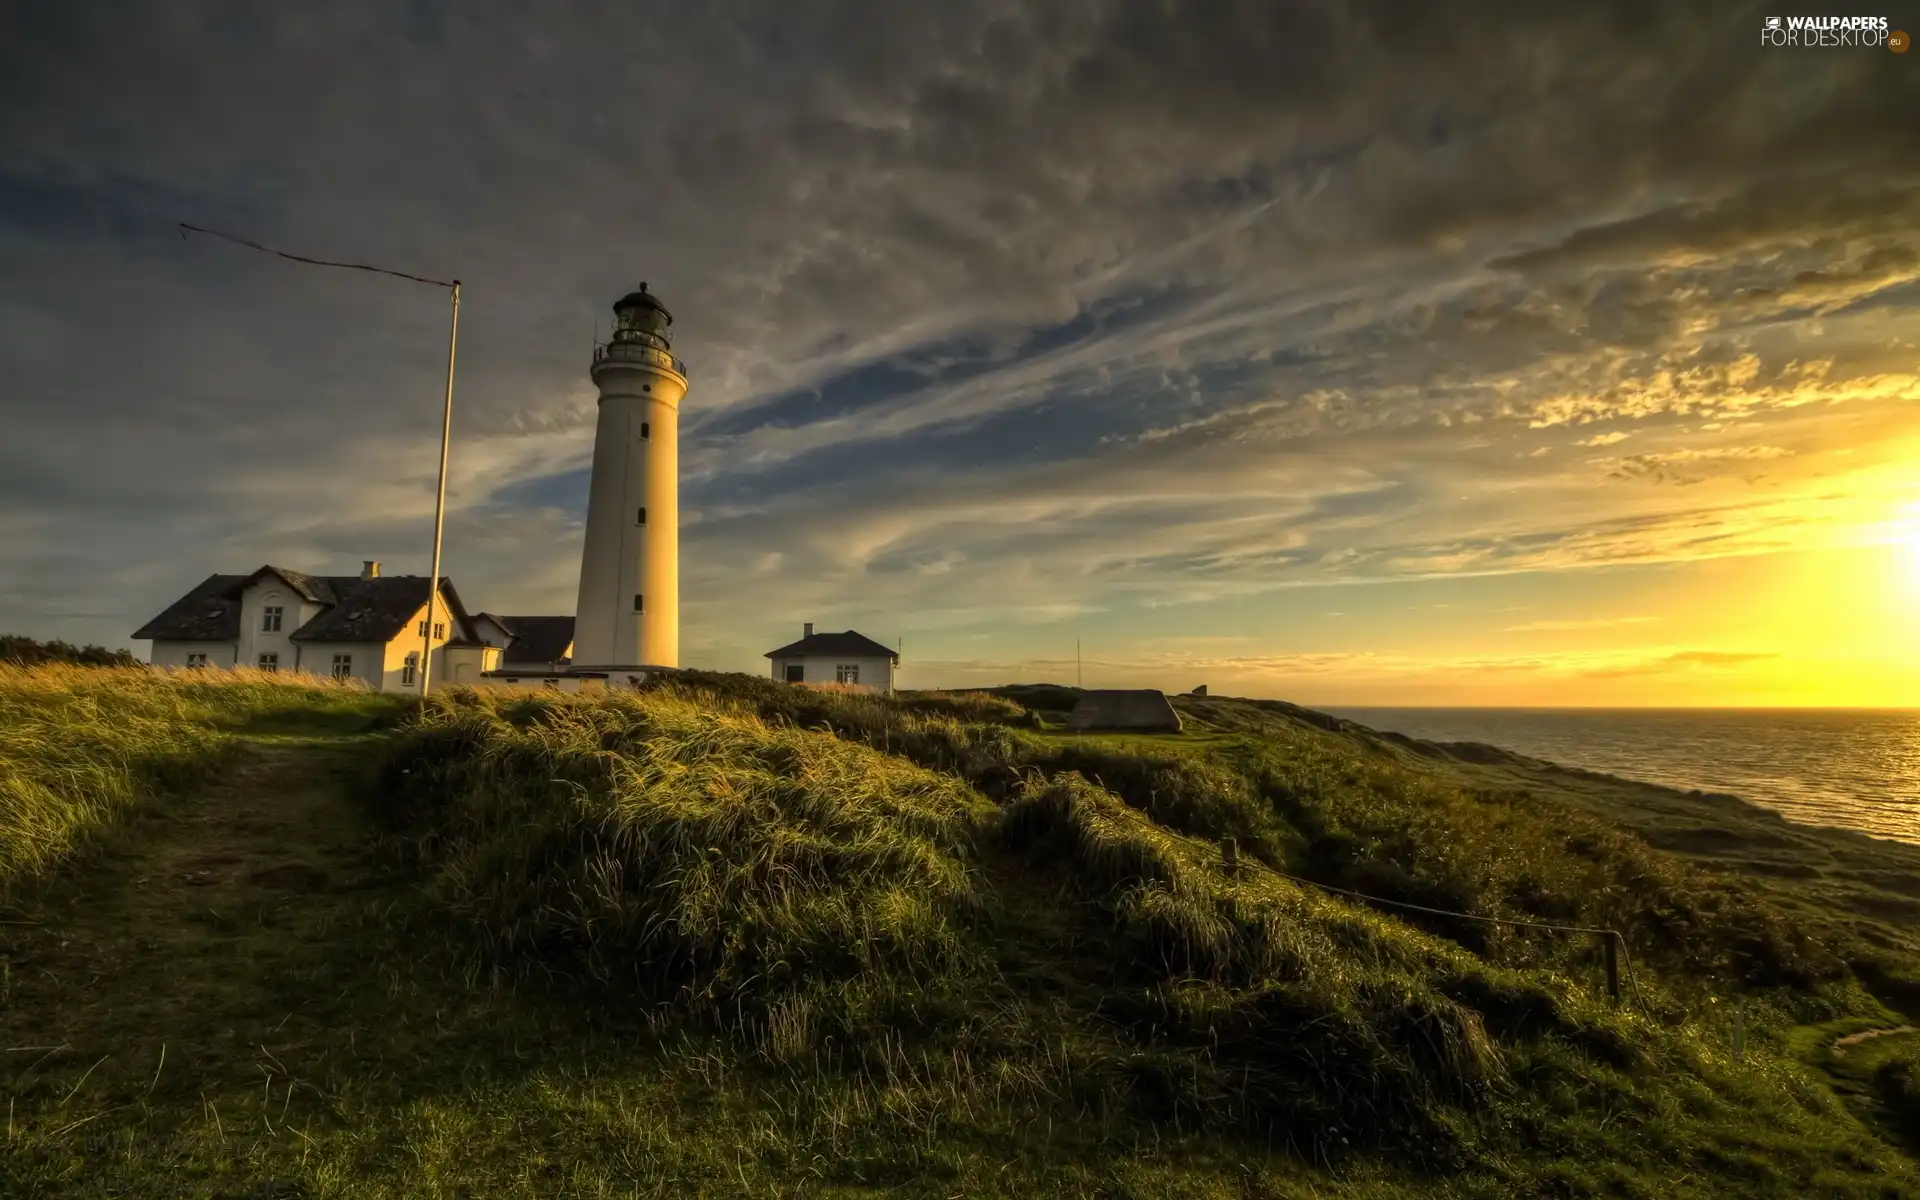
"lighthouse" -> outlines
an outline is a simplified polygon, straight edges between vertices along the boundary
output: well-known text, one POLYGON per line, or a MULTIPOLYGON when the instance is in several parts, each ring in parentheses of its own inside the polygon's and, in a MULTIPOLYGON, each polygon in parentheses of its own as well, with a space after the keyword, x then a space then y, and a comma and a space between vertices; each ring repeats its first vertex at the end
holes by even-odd
POLYGON ((610 343, 595 348, 590 374, 599 391, 597 424, 578 597, 572 663, 572 671, 678 666, 679 620, 677 431, 679 404, 687 389, 686 365, 672 354, 668 333, 672 315, 644 283, 614 304, 615 321, 610 343))

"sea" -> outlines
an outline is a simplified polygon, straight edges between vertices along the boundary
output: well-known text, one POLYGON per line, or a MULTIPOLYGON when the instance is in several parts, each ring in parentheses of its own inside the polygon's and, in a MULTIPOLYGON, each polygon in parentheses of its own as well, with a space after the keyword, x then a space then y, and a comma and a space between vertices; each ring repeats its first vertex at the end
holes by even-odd
POLYGON ((1844 827, 1920 845, 1920 710, 1750 709, 1501 709, 1337 708, 1320 710, 1367 726, 1428 741, 1483 743, 1563 765, 1671 787, 1737 795, 1798 822, 1844 827))

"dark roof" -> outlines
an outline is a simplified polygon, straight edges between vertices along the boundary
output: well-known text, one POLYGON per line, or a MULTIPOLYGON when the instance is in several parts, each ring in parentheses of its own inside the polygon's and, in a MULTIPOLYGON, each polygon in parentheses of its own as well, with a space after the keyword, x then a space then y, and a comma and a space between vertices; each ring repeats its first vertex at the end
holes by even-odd
MULTIPOLYGON (((338 596, 326 577, 319 577, 268 565, 260 568, 244 580, 241 587, 249 586, 262 576, 270 574, 279 578, 309 602, 330 605, 338 603, 338 596)), ((359 583, 359 576, 343 577, 359 583)))
POLYGON ((853 631, 834 633, 816 633, 767 653, 764 657, 779 658, 821 656, 866 657, 884 657, 897 662, 899 657, 896 651, 853 631))
MULTIPOLYGON (((213 575, 131 636, 138 639, 233 641, 240 636, 241 592, 264 575, 273 574, 309 601, 325 606, 319 614, 291 634, 293 640, 327 642, 388 642, 401 633, 426 602, 428 588, 425 576, 316 576, 265 565, 249 575, 213 575)), ((456 638, 466 633, 470 621, 450 581, 443 580, 442 590, 453 619, 456 638)))
POLYGON ((665 318, 668 325, 672 323, 671 314, 660 300, 648 291, 646 282, 642 282, 638 290, 625 295, 614 303, 613 308, 616 313, 625 308, 640 307, 648 307, 659 311, 665 318))
POLYGON ((1145 730, 1177 732, 1183 727, 1179 715, 1161 691, 1150 689, 1136 690, 1095 690, 1082 693, 1068 719, 1068 727, 1077 730, 1100 729, 1145 730))
POLYGON ((131 635, 135 639, 232 641, 238 639, 240 626, 239 590, 253 576, 213 574, 131 635))
MULTIPOLYGON (((428 577, 395 575, 364 579, 358 576, 318 577, 319 582, 330 587, 339 600, 291 635, 293 640, 324 642, 388 642, 401 633, 428 602, 428 577)), ((443 592, 455 620, 453 631, 457 637, 467 624, 467 617, 450 583, 443 579, 443 592)))
POLYGON ((565 661, 575 634, 575 618, 571 616, 542 616, 483 614, 498 622, 513 638, 502 654, 502 670, 514 665, 543 665, 555 662, 565 661))

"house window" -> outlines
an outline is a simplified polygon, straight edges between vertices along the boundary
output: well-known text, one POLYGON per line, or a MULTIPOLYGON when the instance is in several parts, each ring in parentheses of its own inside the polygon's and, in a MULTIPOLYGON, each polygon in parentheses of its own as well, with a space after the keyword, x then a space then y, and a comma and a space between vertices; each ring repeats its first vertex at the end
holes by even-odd
POLYGON ((278 653, 261 653, 258 657, 258 666, 260 670, 270 672, 277 672, 278 666, 278 653))
POLYGON ((785 667, 785 681, 791 683, 804 682, 804 664, 790 664, 785 667))
POLYGON ((422 637, 426 637, 428 633, 429 622, 424 619, 418 623, 416 635, 422 637))
POLYGON ((191 669, 195 669, 204 668, 207 664, 207 654, 203 653, 189 653, 186 658, 186 666, 191 669))
POLYGON ((639 614, 644 612, 643 601, 643 596, 639 593, 635 593, 633 599, 633 612, 639 614))
POLYGON ((265 606, 263 612, 261 630, 265 632, 280 632, 282 628, 282 622, 283 606, 265 606))
POLYGON ((642 422, 640 428, 640 436, 642 440, 650 440, 650 422, 642 422))
POLYGON ((836 682, 843 684, 857 684, 859 680, 859 666, 855 664, 837 664, 836 669, 836 682))
POLYGON ((401 680, 402 686, 413 686, 419 661, 418 651, 407 654, 404 661, 401 680))
POLYGON ((444 623, 434 623, 432 637, 437 640, 444 638, 444 623))
POLYGON ((637 509, 637 524, 642 526, 646 525, 646 508, 642 506, 637 509))
POLYGON ((352 655, 336 653, 332 657, 331 676, 336 679, 345 679, 352 676, 352 655))

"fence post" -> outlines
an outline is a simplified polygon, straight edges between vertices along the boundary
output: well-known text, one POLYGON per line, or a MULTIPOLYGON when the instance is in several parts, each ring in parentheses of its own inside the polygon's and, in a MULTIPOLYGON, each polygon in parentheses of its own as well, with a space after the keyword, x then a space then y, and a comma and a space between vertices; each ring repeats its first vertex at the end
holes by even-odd
POLYGON ((1611 932, 1603 935, 1607 992, 1611 1000, 1617 1003, 1620 998, 1620 986, 1617 942, 1620 936, 1611 932))
POLYGON ((1223 871, 1227 876, 1232 877, 1237 875, 1237 844, 1236 839, 1229 837, 1224 840, 1222 848, 1223 858, 1223 871))

